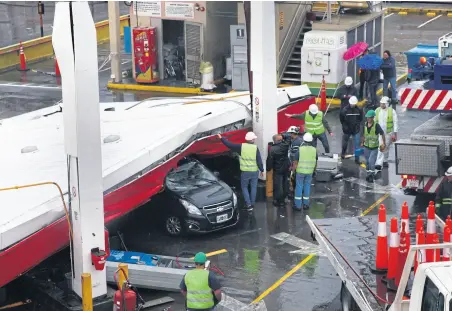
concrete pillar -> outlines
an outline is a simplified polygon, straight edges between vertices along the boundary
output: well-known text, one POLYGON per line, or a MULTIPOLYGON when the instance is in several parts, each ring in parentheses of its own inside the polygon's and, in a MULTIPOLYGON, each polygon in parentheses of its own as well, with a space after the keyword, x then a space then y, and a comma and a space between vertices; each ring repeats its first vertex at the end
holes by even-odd
POLYGON ((276 44, 275 23, 270 21, 275 21, 275 5, 273 1, 251 1, 251 25, 250 30, 251 40, 251 69, 253 76, 253 130, 258 137, 256 143, 261 153, 262 158, 265 166, 268 150, 268 142, 272 142, 272 136, 277 133, 277 108, 278 104, 277 91, 276 58, 276 44))
POLYGON ((327 3, 327 21, 330 25, 332 22, 332 10, 331 3, 329 0, 327 3))
POLYGON ((120 52, 121 48, 120 31, 120 25, 119 2, 117 1, 108 1, 109 28, 110 43, 111 63, 111 77, 113 82, 117 83, 121 82, 122 78, 121 69, 121 59, 120 52))

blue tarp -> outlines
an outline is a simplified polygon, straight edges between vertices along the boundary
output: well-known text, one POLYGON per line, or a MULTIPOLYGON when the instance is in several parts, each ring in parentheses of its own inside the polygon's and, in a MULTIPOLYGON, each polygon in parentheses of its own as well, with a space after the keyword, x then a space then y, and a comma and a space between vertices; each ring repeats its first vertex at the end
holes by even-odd
POLYGON ((159 259, 159 257, 151 254, 147 254, 138 252, 131 252, 123 251, 111 250, 110 256, 107 259, 107 261, 114 262, 132 264, 137 264, 149 266, 156 266, 159 259))

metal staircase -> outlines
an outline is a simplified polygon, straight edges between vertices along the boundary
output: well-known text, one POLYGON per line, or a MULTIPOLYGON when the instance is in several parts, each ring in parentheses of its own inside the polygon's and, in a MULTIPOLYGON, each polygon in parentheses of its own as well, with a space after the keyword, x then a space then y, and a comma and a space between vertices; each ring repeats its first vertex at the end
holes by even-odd
POLYGON ((287 64, 282 74, 280 81, 283 84, 301 84, 301 71, 302 67, 301 62, 301 49, 303 45, 304 36, 306 32, 312 30, 312 26, 311 21, 307 21, 305 20, 300 33, 294 46, 291 54, 287 64))

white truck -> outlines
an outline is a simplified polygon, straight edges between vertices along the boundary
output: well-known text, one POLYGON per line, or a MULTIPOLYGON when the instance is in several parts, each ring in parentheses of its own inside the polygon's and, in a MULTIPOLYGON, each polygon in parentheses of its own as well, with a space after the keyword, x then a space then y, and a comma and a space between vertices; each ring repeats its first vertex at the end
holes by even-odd
MULTIPOLYGON (((397 291, 392 295, 387 291, 386 286, 382 281, 382 275, 372 274, 371 267, 375 260, 375 249, 377 236, 375 231, 378 220, 376 216, 368 216, 338 219, 312 219, 306 215, 307 222, 311 229, 312 238, 317 240, 335 270, 342 281, 341 294, 342 311, 373 311, 378 310, 401 311, 452 311, 452 262, 423 263, 419 265, 414 278, 412 273, 416 251, 424 249, 452 248, 452 243, 447 243, 431 245, 416 245, 412 243, 397 291)), ((439 228, 444 226, 443 222, 437 218, 439 228)))

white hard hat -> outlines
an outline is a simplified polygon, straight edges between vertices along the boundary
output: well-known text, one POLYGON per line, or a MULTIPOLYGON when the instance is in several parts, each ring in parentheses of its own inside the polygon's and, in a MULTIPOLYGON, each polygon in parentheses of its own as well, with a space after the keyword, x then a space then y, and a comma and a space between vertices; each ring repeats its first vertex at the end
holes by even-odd
POLYGON ((445 176, 452 176, 452 166, 450 167, 449 167, 445 173, 445 176))
POLYGON ((309 107, 309 112, 313 114, 317 114, 319 111, 318 106, 315 104, 311 104, 309 107))
POLYGON ((358 102, 358 100, 356 96, 352 96, 351 98, 350 96, 349 103, 351 105, 356 105, 358 102))
POLYGON ((256 134, 253 132, 248 132, 245 137, 245 140, 250 141, 251 141, 257 138, 256 134))
POLYGON ((313 137, 312 134, 308 133, 305 133, 303 137, 303 140, 306 142, 311 142, 313 141, 313 137))
POLYGON ((387 96, 383 96, 380 101, 380 103, 386 104, 386 106, 389 102, 389 98, 387 96))
POLYGON ((346 86, 351 86, 353 84, 353 80, 352 77, 348 76, 348 78, 347 76, 344 82, 346 86))
POLYGON ((287 129, 287 133, 295 133, 295 134, 299 133, 299 128, 295 126, 290 126, 288 130, 287 129))

